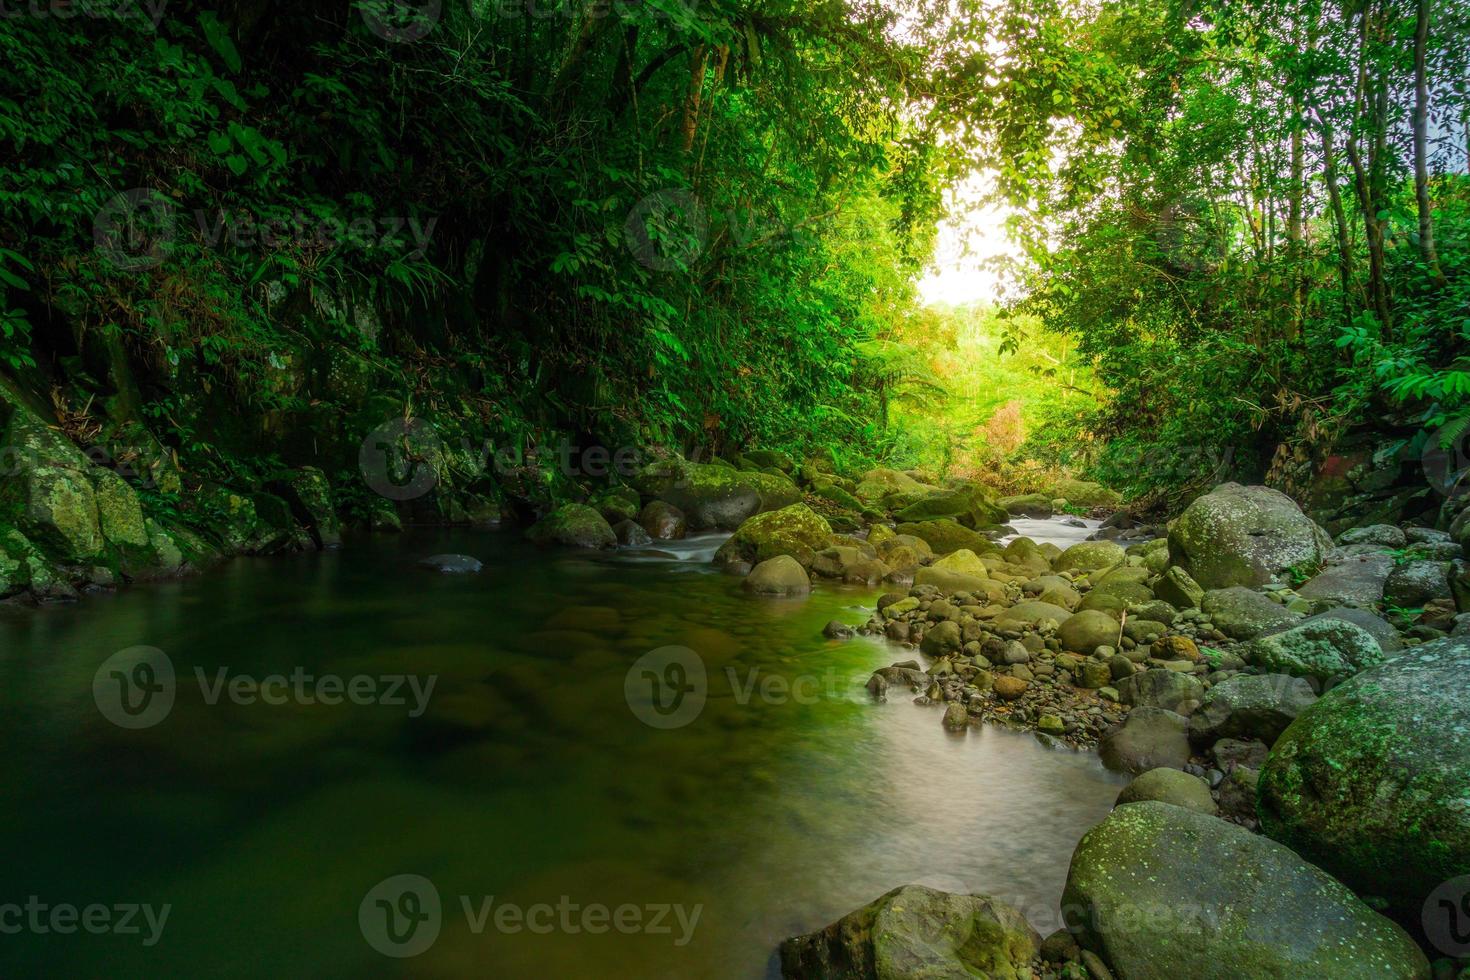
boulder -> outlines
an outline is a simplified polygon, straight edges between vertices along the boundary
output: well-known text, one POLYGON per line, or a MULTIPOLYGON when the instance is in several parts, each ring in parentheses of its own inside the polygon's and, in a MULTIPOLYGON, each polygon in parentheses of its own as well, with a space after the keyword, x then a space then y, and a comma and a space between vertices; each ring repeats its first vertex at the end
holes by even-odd
POLYGON ((1087 655, 1091 655, 1097 647, 1117 644, 1121 629, 1119 620, 1105 612, 1090 610, 1072 614, 1062 621, 1057 636, 1065 650, 1087 655))
POLYGON ((1157 598, 1167 602, 1179 609, 1199 608, 1206 592, 1182 567, 1174 566, 1165 570, 1159 580, 1154 586, 1154 592, 1157 598))
POLYGON ((1184 716, 1159 708, 1141 707, 1133 710, 1121 726, 1104 736, 1098 746, 1099 756, 1107 768, 1138 774, 1160 767, 1181 769, 1188 763, 1191 752, 1186 734, 1188 722, 1184 716))
MULTIPOLYGON (((1050 621, 1060 624, 1074 615, 1067 609, 1047 602, 1033 600, 1019 603, 1002 611, 997 618, 996 625, 1002 628, 1014 628, 1018 626, 1037 626, 1045 622, 1050 621)), ((1113 634, 1116 635, 1117 625, 1115 621, 1113 634)), ((1091 649, 1082 652, 1090 653, 1091 649)))
POLYGON ((912 980, 916 978, 977 977, 992 980, 1032 980, 1031 960, 1039 952, 1041 939, 1020 912, 986 896, 948 894, 918 884, 899 887, 819 931, 785 940, 780 947, 782 975, 789 980, 912 980))
POLYGON ((1226 483, 1194 501, 1170 526, 1169 539, 1171 563, 1185 569, 1206 590, 1241 586, 1254 587, 1285 578, 1290 571, 1319 566, 1332 544, 1325 532, 1309 519, 1291 498, 1268 487, 1226 483))
POLYGON ((932 568, 984 578, 988 577, 988 572, 986 567, 975 553, 968 549, 958 549, 932 563, 932 568))
POLYGON ((1054 499, 1062 499, 1075 506, 1085 508, 1100 508, 1117 507, 1123 502, 1120 494, 1095 482, 1066 478, 1062 478, 1050 489, 1054 499))
POLYGON ((864 474, 855 491, 857 497, 869 504, 887 504, 889 498, 896 495, 910 497, 917 497, 933 492, 935 488, 919 482, 901 471, 883 468, 876 468, 864 474))
POLYGON ((78 564, 93 561, 102 555, 104 547, 94 488, 83 471, 44 463, 23 466, 18 473, 0 482, 0 520, 12 525, 37 546, 63 563, 78 564))
POLYGON ((788 555, 796 559, 804 569, 810 569, 819 551, 826 548, 833 535, 830 525, 802 502, 748 518, 717 551, 713 560, 717 568, 739 563, 754 565, 780 555, 788 555))
POLYGON ((1329 618, 1306 623, 1251 641, 1242 652, 1246 659, 1269 673, 1314 678, 1323 682, 1337 682, 1362 670, 1383 663, 1384 656, 1375 638, 1362 628, 1344 620, 1329 618))
POLYGON ((1391 555, 1383 553, 1330 558, 1321 572, 1297 590, 1303 598, 1328 601, 1339 604, 1371 608, 1382 601, 1386 584, 1394 569, 1394 561, 1391 555))
POLYGON ((1408 539, 1404 531, 1392 525, 1380 524, 1346 530, 1339 535, 1337 541, 1338 545, 1380 545, 1390 549, 1400 549, 1406 546, 1408 539))
POLYGON ((931 548, 933 553, 942 555, 966 548, 978 554, 992 553, 998 550, 991 540, 951 519, 946 518, 919 522, 899 524, 896 529, 900 536, 910 535, 923 541, 931 548))
POLYGON ((1004 600, 1007 594, 1005 587, 1001 583, 977 576, 943 569, 931 566, 919 568, 914 574, 914 586, 932 585, 942 593, 968 592, 979 597, 984 597, 986 602, 998 602, 1004 600))
POLYGON ((920 650, 929 657, 938 658, 958 652, 963 646, 961 626, 956 622, 946 620, 932 626, 926 631, 920 644, 920 650))
POLYGON ((692 463, 679 459, 668 459, 649 464, 633 481, 634 488, 644 496, 659 499, 674 506, 684 514, 690 530, 733 530, 750 517, 763 512, 789 506, 800 501, 800 491, 787 479, 764 472, 743 472, 726 466, 692 463))
POLYGON ((626 519, 613 526, 613 531, 619 544, 625 547, 644 548, 653 545, 653 539, 642 525, 631 519, 626 519))
POLYGON ((1198 745, 1209 745, 1222 738, 1260 741, 1272 745, 1293 721, 1318 699, 1305 679, 1281 674, 1264 675, 1238 675, 1213 686, 1206 694, 1200 708, 1190 719, 1190 738, 1198 745))
POLYGON ((1249 640, 1274 629, 1295 625, 1303 618, 1301 614, 1290 610, 1261 593, 1245 587, 1232 587, 1207 592, 1202 603, 1202 609, 1219 631, 1236 640, 1249 640))
POLYGON ((323 549, 338 548, 341 544, 341 526, 333 503, 331 486, 323 471, 316 467, 304 466, 286 474, 273 484, 273 489, 286 499, 296 520, 309 531, 316 546, 323 549))
POLYGON ((974 529, 1006 523, 1010 515, 996 501, 989 491, 978 484, 970 484, 955 490, 934 494, 918 500, 897 512, 896 517, 900 522, 919 523, 950 518, 966 528, 974 529))
POLYGON ((1451 637, 1424 644, 1338 685, 1298 717, 1275 744, 1263 770, 1260 786, 1260 810, 1263 830, 1364 894, 1382 897, 1416 917, 1433 888, 1470 870, 1470 731, 1470 637, 1451 637))
POLYGON ((1151 707, 1181 713, 1181 708, 1201 702, 1204 696, 1204 688, 1199 679, 1189 673, 1164 669, 1149 669, 1124 678, 1118 685, 1119 696, 1121 703, 1135 707, 1151 707))
POLYGON ((639 523, 654 540, 674 540, 684 538, 687 532, 687 522, 684 513, 673 505, 661 500, 654 500, 644 506, 638 517, 639 523))
POLYGON ((1135 778, 1124 788, 1116 799, 1115 806, 1151 801, 1165 803, 1203 814, 1214 815, 1217 809, 1208 784, 1203 779, 1178 769, 1168 768, 1158 768, 1143 773, 1135 778))
POLYGON ((1055 571, 1079 571, 1090 572, 1110 569, 1124 563, 1126 556, 1124 549, 1116 543, 1108 541, 1086 541, 1069 546, 1053 564, 1055 571))
POLYGON ((789 555, 779 555, 757 564, 742 583, 747 591, 760 595, 805 595, 810 592, 810 580, 806 571, 796 559, 789 555))
POLYGON ((1281 845, 1223 820, 1152 800, 1121 806, 1085 835, 1074 852, 1063 899, 1063 916, 1082 946, 1103 956, 1116 975, 1131 980, 1267 980, 1428 980, 1430 967, 1416 944, 1398 926, 1373 911, 1344 886, 1281 845))
POLYGON ((1442 561, 1417 560, 1408 562, 1395 568, 1388 576, 1384 586, 1383 601, 1388 605, 1403 608, 1421 608, 1436 599, 1450 599, 1452 595, 1448 574, 1450 563, 1442 561))
POLYGON ((998 503, 1010 516, 1022 516, 1032 518, 1043 519, 1051 517, 1054 511, 1050 497, 1044 494, 1029 494, 1001 498, 998 503))
POLYGON ((528 529, 525 536, 534 543, 545 545, 558 545, 594 549, 609 549, 617 547, 617 539, 611 527, 597 510, 585 504, 564 504, 554 510, 543 519, 528 529))

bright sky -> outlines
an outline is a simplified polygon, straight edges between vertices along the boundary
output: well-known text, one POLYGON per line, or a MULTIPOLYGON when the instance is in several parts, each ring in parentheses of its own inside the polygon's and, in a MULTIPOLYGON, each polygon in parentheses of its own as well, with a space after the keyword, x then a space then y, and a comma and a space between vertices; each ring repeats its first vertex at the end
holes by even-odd
POLYGON ((933 261, 918 284, 920 295, 926 304, 947 303, 953 305, 982 301, 996 302, 1002 298, 1004 280, 997 270, 987 267, 988 261, 1003 257, 1019 258, 1020 250, 1009 241, 1004 224, 1008 210, 999 206, 984 206, 979 203, 992 185, 988 175, 976 174, 947 196, 948 217, 940 224, 933 261))

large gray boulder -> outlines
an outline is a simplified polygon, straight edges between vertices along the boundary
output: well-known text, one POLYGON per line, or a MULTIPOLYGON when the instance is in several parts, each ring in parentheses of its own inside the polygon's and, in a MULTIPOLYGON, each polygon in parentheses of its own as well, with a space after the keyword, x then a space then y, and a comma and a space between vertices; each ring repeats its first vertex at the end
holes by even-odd
POLYGON ((1325 532, 1308 518, 1289 496, 1267 487, 1226 483, 1194 501, 1169 527, 1170 562, 1185 569, 1205 590, 1242 586, 1256 587, 1285 577, 1289 570, 1318 566, 1333 544, 1325 532))
POLYGON ((1209 745, 1222 738, 1257 740, 1269 745, 1275 742, 1293 721, 1317 701, 1316 696, 1305 679, 1281 674, 1239 675, 1217 684, 1209 690, 1199 710, 1190 719, 1190 738, 1198 745, 1209 745))
POLYGON ((1451 563, 1444 561, 1416 560, 1395 568, 1385 582, 1383 599, 1385 603, 1403 608, 1420 608, 1432 600, 1451 598, 1452 594, 1448 573, 1451 563))
POLYGON ((1134 708, 1122 725, 1102 738, 1098 748, 1100 758, 1107 768, 1131 773, 1136 775, 1160 767, 1181 769, 1188 763, 1191 752, 1186 733, 1188 722, 1184 716, 1159 708, 1134 708))
POLYGON ((1244 587, 1234 587, 1206 592, 1201 608, 1219 631, 1235 640, 1249 640, 1272 630, 1293 625, 1303 619, 1302 614, 1290 610, 1261 593, 1244 587))
POLYGON ((913 980, 917 978, 986 978, 990 980, 1031 980, 1031 960, 1039 951, 1041 939, 1020 912, 986 896, 949 894, 916 884, 899 887, 817 932, 790 938, 779 946, 783 976, 792 980, 913 980))
POLYGON ((1260 811, 1264 831, 1330 871, 1363 894, 1380 896, 1415 916, 1428 895, 1440 883, 1470 872, 1470 677, 1470 637, 1451 636, 1418 647, 1342 683, 1301 714, 1276 743, 1263 770, 1260 787, 1260 811))
POLYGON ((1063 899, 1063 916, 1082 946, 1101 955, 1118 977, 1134 980, 1428 980, 1430 967, 1419 948, 1400 927, 1375 912, 1343 885, 1281 845, 1221 819, 1160 802, 1141 802, 1119 807, 1085 835, 1074 852, 1063 899))
POLYGON ((1384 655, 1376 639, 1363 628, 1341 619, 1329 618, 1303 624, 1250 642, 1243 651, 1246 659, 1269 673, 1308 677, 1327 683, 1340 681, 1363 669, 1383 663, 1384 655))
POLYGON ((1382 601, 1386 584, 1395 567, 1393 557, 1385 553, 1354 555, 1331 559, 1319 574, 1297 590, 1304 598, 1328 601, 1345 605, 1371 608, 1382 601))
POLYGON ((1124 678, 1117 686, 1121 703, 1135 707, 1152 707, 1185 714, 1181 709, 1192 704, 1197 706, 1204 696, 1204 687, 1200 680, 1189 673, 1159 668, 1141 671, 1124 678))
POLYGON ((650 464, 631 482, 643 496, 665 501, 684 513, 689 530, 735 530, 744 521, 755 514, 788 506, 802 499, 799 490, 790 480, 764 472, 739 471, 720 465, 690 463, 680 459, 669 459, 650 464))
POLYGON ((1404 642, 1398 631, 1384 619, 1367 609, 1344 607, 1336 607, 1292 624, 1288 623, 1265 632, 1260 636, 1271 636, 1294 628, 1329 620, 1345 621, 1359 627, 1373 636, 1379 647, 1387 655, 1404 649, 1404 642))

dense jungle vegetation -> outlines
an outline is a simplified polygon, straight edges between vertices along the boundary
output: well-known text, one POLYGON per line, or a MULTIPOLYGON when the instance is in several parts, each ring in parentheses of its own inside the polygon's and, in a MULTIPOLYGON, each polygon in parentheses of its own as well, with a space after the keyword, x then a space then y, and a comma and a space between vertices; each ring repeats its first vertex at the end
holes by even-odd
POLYGON ((530 448, 562 437, 720 454, 758 445, 864 461, 995 472, 1027 457, 1083 469, 1134 494, 1180 495, 1230 471, 1286 481, 1356 422, 1400 412, 1423 432, 1470 421, 1470 377, 1459 359, 1470 330, 1468 11, 1444 0, 896 3, 805 2, 424 3, 43 4, 4 20, 0 121, 0 303, 4 372, 80 434, 104 441, 141 425, 211 478, 248 481, 318 451, 373 399, 497 442, 530 448), (989 171, 1024 252, 1013 303, 996 309, 938 310, 921 306, 913 284, 929 260, 947 189, 976 170, 989 171))

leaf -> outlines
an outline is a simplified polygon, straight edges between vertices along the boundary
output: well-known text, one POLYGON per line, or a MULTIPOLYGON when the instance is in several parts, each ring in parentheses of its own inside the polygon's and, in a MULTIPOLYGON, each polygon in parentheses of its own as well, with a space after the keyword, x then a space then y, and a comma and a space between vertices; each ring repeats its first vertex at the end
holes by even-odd
POLYGON ((217 14, 212 11, 205 11, 200 16, 200 23, 207 41, 224 62, 231 73, 239 73, 243 67, 241 56, 229 35, 227 27, 218 20, 217 14))

